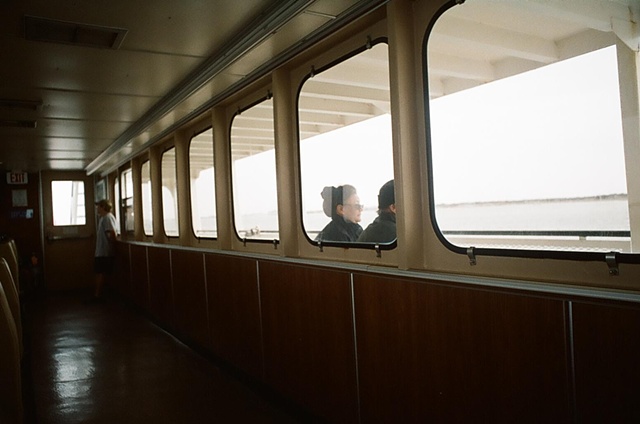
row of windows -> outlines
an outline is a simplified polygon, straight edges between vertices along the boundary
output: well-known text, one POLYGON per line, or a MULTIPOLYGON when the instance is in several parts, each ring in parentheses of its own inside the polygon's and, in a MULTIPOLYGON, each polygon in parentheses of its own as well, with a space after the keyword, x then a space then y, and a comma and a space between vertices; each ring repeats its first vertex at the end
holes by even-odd
MULTIPOLYGON (((326 70, 317 72, 302 85, 299 97, 301 179, 303 195, 303 221, 308 237, 312 240, 328 242, 356 242, 365 225, 374 221, 378 214, 378 197, 380 186, 393 179, 388 66, 388 46, 382 42, 326 70), (355 187, 355 194, 343 199, 335 195, 343 185, 355 187), (320 231, 333 221, 340 221, 337 232, 320 231), (342 99, 335 100, 340 89, 342 99)), ((232 164, 232 184, 234 220, 237 236, 246 240, 275 240, 279 239, 273 112, 273 98, 267 98, 236 114, 231 124, 230 141, 232 164)), ((189 171, 190 175, 191 223, 194 234, 200 238, 217 238, 217 223, 215 198, 214 131, 210 128, 193 136, 189 144, 189 171)), ((178 193, 175 146, 162 153, 161 164, 163 227, 167 237, 179 237, 178 212, 178 193)), ((153 236, 151 174, 150 163, 148 159, 141 166, 142 221, 145 236, 153 236)), ((123 204, 128 216, 132 216, 133 206, 132 190, 123 189, 119 203, 123 204)), ((126 187, 132 187, 132 172, 127 168, 120 177, 126 187)), ((392 244, 395 235, 371 242, 392 244)), ((126 231, 133 231, 133 220, 126 223, 126 231)))
MULTIPOLYGON (((623 74, 618 67, 625 46, 612 34, 596 34, 593 29, 574 27, 552 46, 556 50, 542 57, 546 40, 558 39, 558 26, 535 25, 535 33, 529 21, 537 11, 518 1, 495 2, 478 1, 457 6, 443 13, 425 36, 424 60, 427 138, 430 208, 424 221, 430 221, 445 244, 460 248, 638 252, 639 246, 632 247, 629 191, 638 192, 626 169, 620 88, 632 86, 618 79, 623 74), (502 56, 506 48, 523 50, 513 57, 502 56), (470 37, 461 48, 454 42, 468 32, 470 37), (505 34, 520 30, 520 39, 504 39, 505 34), (495 22, 498 16, 517 16, 518 20, 495 22), (453 28, 465 28, 453 35, 453 28)), ((300 181, 303 230, 311 243, 357 243, 350 246, 367 248, 365 242, 394 247, 395 234, 363 239, 361 233, 374 222, 387 220, 395 232, 395 216, 402 217, 402 205, 396 205, 392 192, 394 179, 388 46, 380 41, 325 69, 313 70, 301 84, 297 101, 300 181)), ((231 123, 230 142, 233 223, 238 239, 251 240, 279 240, 273 100, 271 96, 236 114, 231 123)), ((198 238, 216 238, 218 234, 215 195, 214 142, 220 142, 210 128, 192 137, 189 146, 191 228, 198 238)), ((163 229, 167 237, 179 236, 176 153, 173 146, 161 155, 163 229)), ((148 160, 141 165, 141 195, 144 235, 153 236, 151 174, 148 160)), ((117 190, 127 231, 133 231, 133 186, 130 168, 119 176, 122 186, 117 190)))

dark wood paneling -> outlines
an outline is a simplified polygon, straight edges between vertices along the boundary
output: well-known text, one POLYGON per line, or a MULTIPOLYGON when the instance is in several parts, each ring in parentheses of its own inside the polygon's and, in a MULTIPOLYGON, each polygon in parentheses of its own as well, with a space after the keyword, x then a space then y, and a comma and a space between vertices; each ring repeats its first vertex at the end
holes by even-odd
POLYGON ((574 339, 576 384, 576 398, 579 422, 584 423, 640 423, 640 310, 615 306, 575 303, 573 307, 574 339))
POLYGON ((513 423, 570 422, 570 400, 563 301, 408 281, 384 277, 357 274, 354 278, 359 375, 362 422, 472 422, 513 423))
POLYGON ((172 250, 171 259, 173 278, 173 287, 176 324, 177 331, 204 347, 210 347, 207 311, 207 298, 206 291, 203 253, 190 251, 172 250))
POLYGON ((149 280, 147 262, 147 247, 138 245, 130 245, 131 250, 132 278, 131 296, 134 302, 145 311, 150 311, 149 290, 149 280))
POLYGON ((131 280, 130 276, 131 274, 130 251, 130 245, 125 243, 118 242, 116 245, 116 259, 114 273, 110 280, 116 290, 127 298, 131 298, 132 294, 131 280))
POLYGON ((257 260, 218 255, 205 254, 207 290, 209 303, 209 313, 213 352, 254 377, 262 378, 262 355, 260 331, 260 313, 257 276, 257 260))
MULTIPOLYGON (((39 185, 39 175, 35 173, 28 173, 28 184, 7 184, 4 172, 0 180, 0 203, 2 207, 2 213, 0 213, 0 236, 7 236, 14 239, 18 248, 19 262, 28 263, 32 254, 36 255, 42 266, 42 256, 40 217, 41 213, 39 201, 40 194, 39 185), (13 207, 13 190, 25 190, 27 195, 27 206, 13 207), (27 210, 33 210, 32 218, 27 218, 26 214, 27 210)), ((28 287, 36 281, 26 281, 23 289, 27 291, 34 287, 28 287)))
POLYGON ((260 261, 259 267, 265 363, 265 378, 267 383, 307 408, 334 422, 357 422, 357 395, 350 273, 282 263, 260 261))
POLYGON ((175 328, 173 305, 173 297, 171 276, 170 255, 170 250, 161 248, 148 247, 147 251, 149 267, 150 305, 150 313, 165 326, 169 328, 175 328))

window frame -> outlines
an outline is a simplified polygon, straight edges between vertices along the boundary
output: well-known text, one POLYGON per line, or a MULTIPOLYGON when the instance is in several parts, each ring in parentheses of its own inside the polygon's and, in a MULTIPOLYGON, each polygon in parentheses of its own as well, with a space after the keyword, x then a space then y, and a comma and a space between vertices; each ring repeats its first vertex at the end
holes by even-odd
POLYGON ((114 210, 114 215, 121 235, 127 233, 124 230, 124 224, 121 219, 122 211, 122 205, 120 185, 120 180, 121 176, 119 172, 114 172, 113 182, 114 204, 113 202, 114 210))
MULTIPOLYGON (((319 74, 352 58, 368 50, 374 46, 383 43, 390 49, 387 36, 376 36, 378 37, 368 39, 366 43, 341 55, 317 68, 313 68, 301 78, 295 94, 295 102, 296 146, 297 161, 299 168, 297 177, 299 186, 302 187, 301 159, 300 118, 300 96, 302 89, 306 82, 313 78, 315 74, 319 74)), ((304 225, 304 210, 300 207, 300 217, 301 231, 305 240, 311 245, 317 247, 322 251, 323 247, 334 247, 354 249, 372 250, 377 251, 379 256, 382 251, 389 251, 394 250, 398 247, 397 238, 391 243, 373 243, 351 242, 329 241, 318 241, 310 238, 309 234, 304 225)), ((303 204, 301 197, 299 200, 301 205, 303 204)), ((394 167, 394 181, 395 179, 395 165, 394 167)), ((391 80, 389 84, 391 89, 391 80)))
POLYGON ((147 239, 152 239, 154 234, 153 200, 153 193, 151 173, 151 158, 147 157, 142 157, 140 161, 140 191, 141 197, 140 201, 142 230, 142 236, 147 239), (148 165, 149 171, 149 186, 150 208, 148 212, 150 216, 151 220, 151 232, 148 234, 144 225, 145 219, 144 192, 143 190, 144 180, 143 170, 146 164, 148 165))
POLYGON ((188 172, 189 183, 190 215, 191 231, 194 238, 199 241, 211 240, 212 241, 218 240, 219 236, 218 222, 217 191, 217 187, 215 171, 215 158, 216 154, 215 149, 215 138, 213 126, 210 124, 204 128, 194 131, 188 142, 187 151, 189 161, 188 172), (214 208, 216 216, 216 221, 215 236, 200 236, 196 234, 194 225, 193 198, 191 182, 192 180, 191 169, 191 148, 193 140, 199 135, 210 130, 212 133, 212 163, 214 172, 213 179, 213 191, 212 196, 215 203, 214 208))
POLYGON ((446 249, 457 254, 467 256, 471 265, 475 265, 477 256, 506 257, 544 259, 557 259, 575 261, 599 261, 608 263, 610 275, 617 275, 617 263, 623 263, 636 264, 640 263, 640 253, 606 252, 601 251, 595 252, 584 251, 531 249, 478 247, 471 246, 467 247, 454 245, 444 235, 436 219, 436 211, 434 191, 433 165, 429 73, 428 44, 430 37, 437 22, 448 10, 458 6, 458 2, 453 0, 440 7, 426 27, 422 41, 421 56, 425 133, 427 174, 429 222, 437 238, 446 249))
MULTIPOLYGON (((238 232, 236 221, 236 205, 234 200, 233 161, 232 133, 233 129, 233 125, 235 118, 244 112, 268 100, 273 100, 273 95, 271 89, 268 89, 266 93, 254 98, 244 107, 239 107, 231 116, 229 120, 228 135, 229 157, 229 176, 231 204, 230 208, 231 216, 231 225, 235 240, 245 246, 250 244, 259 245, 273 245, 276 250, 280 243, 280 235, 278 229, 278 239, 241 238, 238 232)), ((272 115, 274 127, 274 152, 276 144, 275 117, 272 115)), ((274 160, 274 171, 276 174, 276 186, 277 184, 277 173, 276 164, 277 160, 274 160)), ((276 196, 279 194, 276 189, 276 196)), ((278 201, 276 198, 276 205, 278 201)), ((279 220, 279 212, 278 217, 279 220)))
POLYGON ((131 230, 127 228, 127 207, 128 209, 127 200, 131 198, 131 203, 130 207, 133 215, 135 200, 134 187, 135 182, 133 180, 133 168, 129 165, 119 169, 119 187, 120 195, 119 200, 121 204, 119 205, 120 211, 121 226, 123 231, 122 234, 133 237, 135 233, 135 219, 131 219, 132 226, 131 230), (127 192, 126 183, 124 176, 126 174, 130 175, 132 188, 131 190, 130 197, 125 197, 123 194, 127 192))
POLYGON ((177 161, 178 155, 177 147, 175 144, 171 144, 164 147, 161 151, 159 156, 160 176, 160 207, 162 211, 162 233, 168 240, 180 240, 180 235, 179 199, 178 196, 179 187, 178 180, 178 165, 177 161), (163 164, 164 156, 169 150, 173 150, 174 159, 173 162, 173 167, 175 179, 175 195, 174 197, 176 229, 177 233, 176 235, 171 235, 167 234, 165 210, 164 199, 164 186, 163 181, 164 177, 163 170, 163 164))
POLYGON ((83 227, 87 227, 89 223, 88 213, 90 212, 87 206, 87 196, 86 183, 84 180, 74 179, 54 179, 50 182, 51 202, 52 221, 51 223, 52 227, 56 228, 83 227), (56 209, 55 205, 57 204, 55 194, 56 190, 54 188, 57 184, 55 183, 70 183, 72 194, 76 185, 79 189, 81 183, 82 191, 78 190, 76 196, 76 200, 82 198, 82 205, 78 200, 75 210, 69 210, 71 213, 76 215, 76 218, 82 218, 85 222, 56 223, 56 209), (84 211, 84 215, 78 214, 80 205, 84 211))

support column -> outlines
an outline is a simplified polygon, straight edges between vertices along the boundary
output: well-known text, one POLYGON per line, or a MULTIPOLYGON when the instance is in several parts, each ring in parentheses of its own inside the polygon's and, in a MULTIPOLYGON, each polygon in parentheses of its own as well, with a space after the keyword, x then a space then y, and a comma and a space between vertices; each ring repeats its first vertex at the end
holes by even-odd
POLYGON ((631 234, 631 252, 640 252, 640 167, 637 163, 640 159, 640 101, 639 97, 640 79, 640 53, 633 50, 618 37, 616 46, 617 50, 620 97, 621 105, 623 137, 627 184, 629 214, 631 234))
POLYGON ((227 118, 226 110, 221 107, 214 108, 212 117, 213 125, 214 161, 214 167, 216 190, 217 225, 219 248, 222 249, 231 250, 232 246, 232 239, 234 231, 232 212, 231 206, 233 201, 232 194, 231 182, 228 176, 232 174, 229 141, 229 125, 227 118))
POLYGON ((298 256, 298 231, 301 227, 300 216, 298 212, 298 205, 301 209, 299 186, 297 188, 298 174, 297 167, 295 141, 296 141, 295 126, 290 117, 295 115, 293 108, 294 103, 292 96, 289 72, 287 69, 277 69, 273 74, 272 86, 274 94, 273 103, 274 110, 275 148, 279 220, 280 245, 279 250, 281 255, 292 257, 298 256))
POLYGON ((190 193, 190 180, 185 177, 190 175, 189 168, 188 148, 190 141, 184 131, 177 131, 175 139, 176 165, 176 176, 178 211, 178 227, 180 244, 185 245, 189 245, 192 237, 192 225, 190 193))
POLYGON ((164 217, 162 203, 162 186, 161 163, 161 152, 160 147, 157 146, 150 149, 150 177, 151 183, 152 205, 153 239, 153 243, 162 243, 166 242, 166 238, 164 234, 164 217))
POLYGON ((143 200, 142 198, 141 179, 141 160, 138 158, 133 158, 131 162, 133 186, 133 197, 134 205, 133 203, 134 219, 134 240, 139 241, 144 239, 142 204, 143 200))
POLYGON ((421 99, 420 83, 416 78, 415 69, 421 56, 416 53, 416 47, 414 43, 413 2, 408 0, 395 0, 388 3, 389 40, 390 52, 389 61, 391 86, 392 122, 394 145, 394 167, 396 202, 403 207, 398 212, 397 225, 398 247, 398 265, 400 269, 421 268, 423 260, 424 230, 423 200, 426 194, 422 190, 425 181, 421 172, 421 164, 426 162, 425 149, 421 149, 418 133, 418 94, 421 99))

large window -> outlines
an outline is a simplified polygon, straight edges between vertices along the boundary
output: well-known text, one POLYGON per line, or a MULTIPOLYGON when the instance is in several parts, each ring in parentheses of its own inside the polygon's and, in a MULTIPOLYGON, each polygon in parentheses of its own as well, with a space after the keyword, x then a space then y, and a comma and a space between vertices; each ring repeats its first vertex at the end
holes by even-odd
MULTIPOLYGON (((639 252, 640 245, 631 246, 631 233, 640 223, 630 222, 631 198, 640 195, 639 182, 629 177, 625 162, 625 149, 638 155, 630 146, 638 143, 638 127, 623 135, 621 92, 638 104, 637 84, 620 79, 619 59, 626 56, 637 56, 611 31, 610 16, 616 16, 615 2, 602 2, 597 10, 582 3, 553 0, 535 3, 512 0, 508 1, 470 1, 449 10, 437 21, 428 37, 426 53, 429 101, 430 154, 435 224, 445 239, 454 246, 507 249, 639 252)), ((638 159, 626 157, 627 165, 638 159)))
POLYGON ((114 180, 114 189, 115 197, 114 210, 114 214, 116 219, 118 231, 120 232, 122 227, 121 226, 121 222, 120 215, 121 217, 122 199, 120 189, 120 179, 117 175, 114 180))
POLYGON ((163 217, 165 234, 170 237, 177 237, 179 234, 177 192, 176 159, 175 148, 174 146, 163 153, 161 161, 162 194, 163 217))
POLYGON ((193 231, 197 237, 216 238, 217 234, 215 191, 214 158, 213 141, 213 132, 211 128, 194 136, 191 140, 189 150, 190 181, 191 199, 192 223, 193 231))
POLYGON ((393 162, 389 88, 388 48, 385 43, 379 43, 327 69, 321 69, 310 75, 301 88, 298 103, 303 221, 307 236, 316 242, 390 244, 395 241, 395 202, 393 180, 393 162))
POLYGON ((53 226, 77 226, 86 225, 86 215, 84 181, 61 180, 59 181, 52 181, 51 185, 52 193, 53 221, 53 226))
POLYGON ((133 205, 134 201, 133 194, 133 181, 131 168, 129 168, 121 173, 121 177, 122 187, 121 186, 123 208, 125 223, 125 231, 132 234, 134 230, 134 214, 133 205))
POLYGON ((274 140, 273 103, 272 99, 267 99, 240 113, 234 117, 231 129, 232 172, 234 219, 236 231, 240 238, 251 240, 279 240, 279 235, 274 140))
POLYGON ((150 161, 148 160, 141 165, 141 180, 142 202, 143 230, 146 236, 153 236, 153 224, 152 201, 150 165, 150 161))

